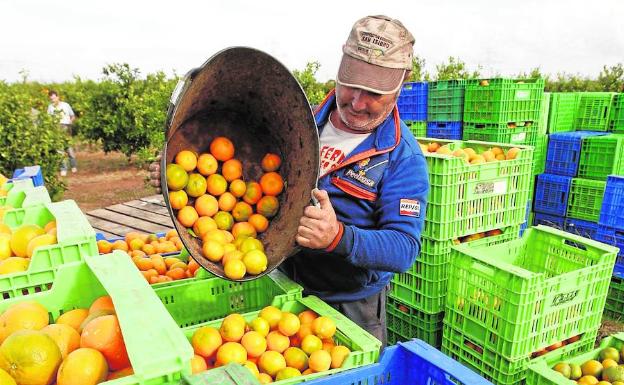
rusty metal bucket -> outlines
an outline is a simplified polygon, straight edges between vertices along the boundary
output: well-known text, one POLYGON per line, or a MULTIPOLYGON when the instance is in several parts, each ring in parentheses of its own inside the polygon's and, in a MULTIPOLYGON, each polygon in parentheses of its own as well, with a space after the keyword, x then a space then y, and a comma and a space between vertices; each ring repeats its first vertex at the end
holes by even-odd
POLYGON ((316 185, 319 169, 319 139, 314 117, 305 94, 296 80, 287 68, 270 55, 255 49, 244 47, 234 47, 218 52, 200 67, 189 72, 173 93, 167 120, 167 131, 161 166, 161 177, 162 189, 169 213, 184 245, 194 259, 207 270, 220 277, 226 278, 221 264, 212 262, 202 255, 200 239, 193 236, 178 221, 170 205, 165 173, 167 164, 171 163, 179 151, 187 149, 200 153, 209 152, 209 144, 216 136, 226 136, 235 143, 235 157, 243 163, 243 179, 247 181, 258 181, 263 172, 260 166, 262 157, 268 152, 279 154, 283 160, 279 172, 284 179, 286 188, 278 198, 280 206, 279 212, 271 221, 268 230, 258 237, 264 245, 268 260, 268 267, 262 275, 245 277, 241 281, 254 279, 271 271, 299 250, 295 241, 299 220, 305 207, 310 203, 310 192, 316 185))

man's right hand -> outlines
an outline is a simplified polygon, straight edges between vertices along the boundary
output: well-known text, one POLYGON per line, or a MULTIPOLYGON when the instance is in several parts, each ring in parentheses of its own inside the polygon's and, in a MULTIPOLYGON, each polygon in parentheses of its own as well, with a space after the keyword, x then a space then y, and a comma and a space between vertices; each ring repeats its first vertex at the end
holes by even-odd
POLYGON ((161 193, 161 182, 160 167, 161 155, 159 154, 156 158, 156 160, 150 164, 149 169, 150 174, 149 175, 149 181, 150 185, 156 189, 157 193, 161 193))

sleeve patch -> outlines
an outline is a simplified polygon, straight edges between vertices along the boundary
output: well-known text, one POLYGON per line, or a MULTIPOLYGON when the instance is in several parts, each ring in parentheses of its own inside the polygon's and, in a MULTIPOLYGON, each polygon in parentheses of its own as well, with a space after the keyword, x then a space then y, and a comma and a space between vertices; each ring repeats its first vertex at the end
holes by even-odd
POLYGON ((419 200, 408 199, 400 199, 400 209, 399 214, 405 216, 420 217, 420 211, 421 213, 420 204, 419 200))

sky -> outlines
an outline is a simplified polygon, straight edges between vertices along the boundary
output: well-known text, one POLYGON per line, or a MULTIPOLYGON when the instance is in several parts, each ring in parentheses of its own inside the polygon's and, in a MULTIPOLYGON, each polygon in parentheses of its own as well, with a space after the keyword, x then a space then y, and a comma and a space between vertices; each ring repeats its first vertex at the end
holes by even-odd
POLYGON ((232 46, 248 46, 268 52, 290 69, 304 69, 307 62, 318 61, 321 65, 316 77, 321 81, 334 78, 341 58, 341 48, 354 22, 365 15, 383 14, 399 19, 415 36, 415 54, 424 58, 428 72, 435 71, 435 65, 447 61, 449 56, 459 57, 471 70, 481 66, 483 76, 510 76, 539 67, 544 74, 575 73, 596 77, 604 66, 624 62, 624 0, 514 0, 466 0, 408 1, 378 0, 254 1, 232 0, 219 1, 161 0, 62 0, 52 1, 30 0, 0 0, 0 80, 11 82, 22 80, 21 70, 25 70, 30 80, 49 82, 71 80, 75 75, 85 79, 101 79, 104 65, 115 63, 128 63, 145 74, 161 70, 170 75, 181 75, 200 65, 221 49, 232 46))

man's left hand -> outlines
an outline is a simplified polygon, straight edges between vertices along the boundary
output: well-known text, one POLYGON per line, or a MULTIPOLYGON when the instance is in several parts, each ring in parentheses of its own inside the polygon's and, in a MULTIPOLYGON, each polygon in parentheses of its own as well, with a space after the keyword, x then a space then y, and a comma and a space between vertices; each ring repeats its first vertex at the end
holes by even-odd
POLYGON ((313 249, 325 249, 332 243, 339 231, 340 225, 338 221, 334 210, 329 198, 327 191, 315 189, 312 192, 315 198, 319 201, 320 207, 312 206, 307 206, 301 219, 296 240, 299 245, 313 249))

